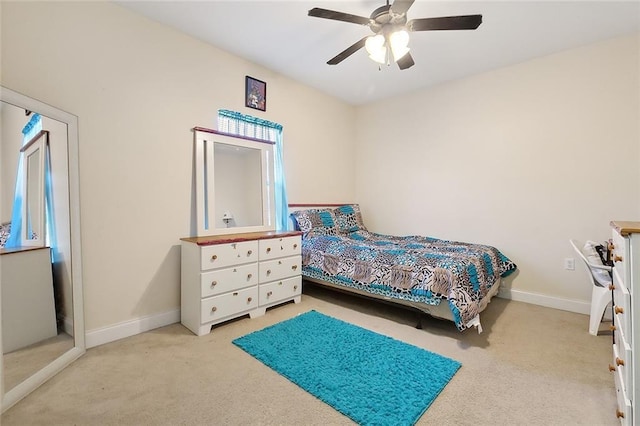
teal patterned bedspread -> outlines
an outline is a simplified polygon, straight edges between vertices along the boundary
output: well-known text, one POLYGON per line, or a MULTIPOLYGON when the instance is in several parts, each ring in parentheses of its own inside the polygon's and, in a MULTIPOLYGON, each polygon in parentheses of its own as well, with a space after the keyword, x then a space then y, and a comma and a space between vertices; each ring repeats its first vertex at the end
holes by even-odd
POLYGON ((516 265, 496 248, 486 245, 450 241, 420 236, 393 236, 374 233, 364 230, 338 235, 321 235, 310 233, 302 240, 302 275, 392 298, 437 305, 444 299, 448 301, 457 329, 464 330, 472 319, 479 313, 481 302, 496 282, 516 270, 516 265))

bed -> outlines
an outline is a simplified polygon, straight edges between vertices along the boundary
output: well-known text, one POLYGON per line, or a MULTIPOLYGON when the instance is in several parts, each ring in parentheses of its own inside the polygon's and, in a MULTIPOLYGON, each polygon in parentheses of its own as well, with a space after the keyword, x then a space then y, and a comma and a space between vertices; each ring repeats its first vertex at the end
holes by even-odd
POLYGON ((373 233, 365 227, 358 203, 320 208, 305 208, 300 205, 293 205, 291 216, 295 227, 302 232, 302 274, 304 279, 325 286, 414 308, 432 316, 453 321, 460 332, 475 326, 481 332, 480 314, 498 291, 502 279, 516 270, 516 265, 496 248, 486 245, 444 240, 425 236, 396 236, 373 233))

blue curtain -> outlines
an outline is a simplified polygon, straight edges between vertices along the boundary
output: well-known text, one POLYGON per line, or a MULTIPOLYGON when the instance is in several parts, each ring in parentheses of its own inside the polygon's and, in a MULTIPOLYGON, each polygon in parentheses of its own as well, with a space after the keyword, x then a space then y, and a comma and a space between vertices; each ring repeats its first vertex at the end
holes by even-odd
MULTIPOLYGON (((24 153, 20 153, 17 170, 15 191, 11 222, 11 231, 5 246, 7 248, 15 248, 21 246, 22 214, 23 190, 23 184, 24 174, 22 169, 23 157, 24 153)), ((23 135, 23 146, 33 138, 36 134, 42 130, 42 125, 41 116, 37 113, 32 116, 30 120, 25 126, 22 131, 23 135)))
POLYGON ((274 157, 274 189, 276 213, 275 222, 275 226, 277 230, 288 230, 288 203, 287 199, 283 157, 283 126, 277 123, 229 110, 222 109, 218 111, 218 130, 226 133, 275 142, 274 157))

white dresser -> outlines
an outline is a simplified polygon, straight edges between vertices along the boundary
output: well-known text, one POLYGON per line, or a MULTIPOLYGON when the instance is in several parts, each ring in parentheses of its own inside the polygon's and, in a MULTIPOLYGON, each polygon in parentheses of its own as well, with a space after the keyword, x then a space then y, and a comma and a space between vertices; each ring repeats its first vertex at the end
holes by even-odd
POLYGON ((292 300, 296 303, 300 303, 302 286, 301 269, 301 232, 279 232, 270 231, 263 232, 183 238, 181 256, 181 323, 198 336, 209 333, 212 325, 248 314, 253 318, 265 314, 267 308, 292 300))
POLYGON ((640 367, 635 361, 638 350, 635 349, 635 343, 640 341, 640 324, 636 323, 635 317, 639 315, 640 309, 640 298, 638 294, 640 287, 640 222, 611 221, 611 225, 613 229, 612 242, 612 258, 614 262, 613 275, 613 348, 612 361, 609 366, 609 370, 613 373, 617 397, 617 406, 616 415, 623 425, 632 425, 637 423, 636 416, 640 420, 640 413, 634 413, 635 400, 640 384, 640 367))
POLYGON ((46 339, 57 336, 57 329, 52 272, 51 251, 50 247, 22 247, 13 249, 0 248, 0 271, 2 310, 2 349, 5 354, 34 344, 46 339))

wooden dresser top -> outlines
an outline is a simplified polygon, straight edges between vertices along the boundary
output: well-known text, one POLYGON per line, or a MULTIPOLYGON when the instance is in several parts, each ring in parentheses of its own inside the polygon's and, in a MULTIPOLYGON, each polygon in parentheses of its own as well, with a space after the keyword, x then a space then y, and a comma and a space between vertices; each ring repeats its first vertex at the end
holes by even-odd
POLYGON ((19 246, 21 247, 9 248, 0 248, 0 255, 5 255, 15 253, 19 253, 28 251, 39 250, 45 249, 50 250, 50 247, 46 246, 45 247, 33 246, 19 246))
POLYGON ((194 243, 200 246, 233 243, 263 239, 279 238, 293 236, 302 235, 302 232, 298 231, 267 231, 263 232, 244 233, 236 234, 232 234, 208 236, 196 237, 186 237, 180 239, 183 241, 194 243))
POLYGON ((640 233, 640 221, 611 221, 610 224, 617 232, 624 236, 628 235, 632 233, 640 233))

